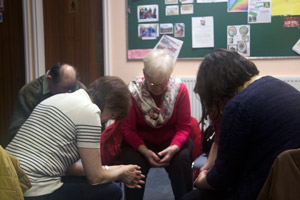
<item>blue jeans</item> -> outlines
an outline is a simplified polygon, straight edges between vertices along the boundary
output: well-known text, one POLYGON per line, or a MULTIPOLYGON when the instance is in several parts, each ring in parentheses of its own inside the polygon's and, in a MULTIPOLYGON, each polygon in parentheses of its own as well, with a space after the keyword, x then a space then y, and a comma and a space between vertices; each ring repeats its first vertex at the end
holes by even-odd
POLYGON ((199 168, 203 167, 207 160, 208 156, 208 155, 204 153, 202 154, 197 158, 196 159, 193 163, 193 168, 196 169, 201 169, 199 168))
POLYGON ((90 185, 84 177, 63 177, 63 183, 62 187, 50 194, 34 197, 25 197, 25 200, 120 200, 122 197, 122 191, 120 186, 116 183, 109 183, 98 185, 90 185))

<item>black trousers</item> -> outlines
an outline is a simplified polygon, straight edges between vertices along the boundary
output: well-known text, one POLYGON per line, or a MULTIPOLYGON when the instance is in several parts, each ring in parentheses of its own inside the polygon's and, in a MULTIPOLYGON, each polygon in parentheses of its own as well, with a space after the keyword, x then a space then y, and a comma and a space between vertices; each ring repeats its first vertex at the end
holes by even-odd
MULTIPOLYGON (((191 154, 193 146, 193 142, 189 137, 187 142, 183 145, 179 152, 176 153, 172 159, 169 166, 165 167, 170 179, 171 184, 175 199, 181 199, 181 197, 193 189, 193 175, 191 165, 192 161, 191 160, 191 154)), ((140 166, 142 172, 146 177, 151 167, 150 163, 142 154, 135 150, 124 141, 122 145, 123 161, 124 164, 136 164, 140 166)), ((142 189, 133 189, 125 187, 125 194, 126 200, 142 200, 144 195, 145 185, 142 185, 142 189)), ((154 152, 157 153, 161 151, 169 146, 171 141, 168 141, 160 145, 156 145, 145 143, 146 146, 154 152)))
POLYGON ((194 190, 184 195, 181 200, 224 200, 228 198, 228 194, 226 192, 220 191, 210 190, 198 189, 194 189, 194 190))

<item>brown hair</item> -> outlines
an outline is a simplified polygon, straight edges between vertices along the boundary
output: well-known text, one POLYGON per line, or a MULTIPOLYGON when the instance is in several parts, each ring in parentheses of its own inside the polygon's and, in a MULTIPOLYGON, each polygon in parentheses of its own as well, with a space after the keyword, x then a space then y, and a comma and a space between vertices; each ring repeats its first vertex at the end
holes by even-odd
POLYGON ((103 112, 104 109, 110 109, 110 110, 118 112, 120 114, 114 119, 119 120, 125 118, 129 110, 131 103, 131 98, 130 93, 126 84, 119 77, 113 76, 104 76, 99 78, 89 85, 87 91, 90 96, 93 100, 93 101, 100 109, 103 112))
POLYGON ((254 63, 242 56, 237 52, 224 49, 218 49, 213 51, 205 57, 198 70, 196 84, 194 90, 200 97, 201 102, 202 106, 202 116, 200 122, 203 124, 206 119, 210 116, 214 122, 219 119, 227 102, 231 99, 238 93, 238 89, 242 86, 254 76, 259 74, 258 70, 254 63))

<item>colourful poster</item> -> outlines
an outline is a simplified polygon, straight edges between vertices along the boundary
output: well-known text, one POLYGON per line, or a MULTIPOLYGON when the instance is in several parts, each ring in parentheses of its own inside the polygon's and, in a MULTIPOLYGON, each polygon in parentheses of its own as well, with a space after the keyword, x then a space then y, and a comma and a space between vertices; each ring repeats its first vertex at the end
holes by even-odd
POLYGON ((248 10, 248 0, 228 0, 228 1, 227 5, 228 3, 227 11, 230 12, 247 12, 248 10))
POLYGON ((298 0, 272 0, 272 16, 285 15, 300 15, 300 1, 298 0))

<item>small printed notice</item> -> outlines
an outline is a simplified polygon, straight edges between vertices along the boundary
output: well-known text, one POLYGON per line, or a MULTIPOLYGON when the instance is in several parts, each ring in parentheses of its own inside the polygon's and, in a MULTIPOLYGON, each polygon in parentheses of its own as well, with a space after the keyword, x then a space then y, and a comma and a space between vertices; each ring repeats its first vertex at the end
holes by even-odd
POLYGON ((197 3, 213 3, 213 0, 197 0, 197 3))
POLYGON ((203 48, 214 47, 214 20, 212 16, 208 16, 210 17, 192 17, 192 48, 203 48))
POLYGON ((165 4, 178 4, 178 0, 165 0, 165 4))
POLYGON ((215 3, 222 2, 226 2, 229 0, 197 0, 197 3, 215 3))
POLYGON ((163 35, 160 40, 156 45, 154 48, 155 49, 164 49, 172 56, 173 60, 173 64, 175 64, 176 61, 181 49, 183 42, 183 41, 177 39, 167 35, 163 35))
POLYGON ((293 47, 292 50, 299 54, 300 56, 300 38, 293 47))
POLYGON ((271 0, 248 0, 248 23, 271 23, 271 0))
POLYGON ((174 6, 166 6, 165 10, 165 14, 166 16, 179 15, 179 9, 178 5, 174 6))
POLYGON ((194 12, 193 8, 193 4, 188 4, 186 5, 181 5, 181 14, 193 14, 194 12))
POLYGON ((185 4, 194 3, 194 0, 181 0, 181 4, 185 4))
POLYGON ((250 56, 250 25, 241 25, 237 26, 228 26, 227 29, 227 49, 233 50, 244 56, 250 56))

